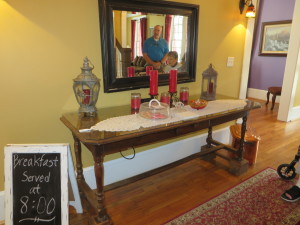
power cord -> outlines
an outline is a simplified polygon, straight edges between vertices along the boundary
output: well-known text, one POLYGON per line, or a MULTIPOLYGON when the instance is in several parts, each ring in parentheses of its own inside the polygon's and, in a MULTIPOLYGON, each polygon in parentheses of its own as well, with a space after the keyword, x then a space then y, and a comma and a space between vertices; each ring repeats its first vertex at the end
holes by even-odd
POLYGON ((122 151, 120 151, 121 156, 126 159, 129 160, 131 160, 135 158, 136 152, 136 151, 134 147, 132 147, 133 151, 133 156, 131 157, 127 157, 122 154, 122 151))

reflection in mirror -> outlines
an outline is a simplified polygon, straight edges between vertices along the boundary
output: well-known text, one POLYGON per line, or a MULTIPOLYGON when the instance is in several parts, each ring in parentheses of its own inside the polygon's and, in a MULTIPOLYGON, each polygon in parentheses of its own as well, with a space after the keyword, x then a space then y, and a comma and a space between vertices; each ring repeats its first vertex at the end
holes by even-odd
POLYGON ((115 42, 116 70, 116 78, 132 77, 150 75, 146 70, 153 69, 153 62, 159 62, 158 66, 159 74, 167 73, 172 69, 176 69, 180 72, 188 72, 185 59, 187 42, 187 23, 188 19, 186 16, 176 15, 171 15, 152 13, 135 12, 127 11, 113 10, 115 42), (160 38, 166 41, 167 49, 171 52, 163 55, 167 57, 162 61, 163 57, 154 58, 147 62, 143 54, 145 54, 145 42, 148 38, 151 44, 147 44, 151 49, 152 45, 155 52, 158 47, 159 49, 158 41, 154 42, 150 40, 153 36, 155 27, 159 27, 160 31, 155 38, 160 38))
POLYGON ((195 82, 198 27, 198 16, 199 6, 197 5, 176 2, 156 0, 99 0, 100 31, 101 39, 104 92, 112 92, 136 89, 149 87, 149 76, 147 76, 147 71, 158 68, 160 74, 158 82, 159 86, 169 84, 169 70, 175 67, 178 71, 177 83, 195 82), (152 54, 159 51, 151 51, 146 40, 154 36, 156 28, 159 28, 160 38, 157 43, 153 40, 152 44, 161 47, 161 40, 164 40, 167 51, 163 51, 161 58, 155 58, 152 54), (150 63, 152 67, 146 66, 150 63), (169 56, 165 54, 171 52, 169 56), (147 55, 151 60, 147 59, 147 55))

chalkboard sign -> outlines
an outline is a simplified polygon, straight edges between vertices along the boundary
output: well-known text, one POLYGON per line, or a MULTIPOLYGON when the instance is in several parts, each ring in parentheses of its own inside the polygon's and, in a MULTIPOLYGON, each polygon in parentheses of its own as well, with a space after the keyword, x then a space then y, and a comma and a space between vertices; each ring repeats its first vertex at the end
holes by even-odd
POLYGON ((30 225, 34 224, 49 225, 63 225, 68 224, 68 145, 62 144, 56 144, 54 145, 10 145, 5 147, 5 172, 6 209, 11 213, 6 213, 6 220, 5 224, 19 225, 30 225))

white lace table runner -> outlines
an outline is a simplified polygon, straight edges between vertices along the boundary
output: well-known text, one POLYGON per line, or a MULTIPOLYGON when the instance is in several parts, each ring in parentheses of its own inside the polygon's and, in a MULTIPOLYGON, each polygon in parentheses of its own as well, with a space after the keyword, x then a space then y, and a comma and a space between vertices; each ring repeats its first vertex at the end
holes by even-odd
POLYGON ((214 101, 209 101, 207 106, 203 109, 199 110, 194 109, 189 106, 185 106, 183 109, 185 110, 179 110, 172 107, 170 112, 171 116, 169 118, 165 119, 156 120, 146 119, 136 114, 110 118, 102 121, 91 127, 91 130, 106 131, 127 131, 138 130, 136 129, 151 127, 164 124, 176 122, 184 120, 191 119, 203 116, 212 115, 210 114, 220 113, 235 109, 244 108, 246 104, 247 104, 245 100, 216 100, 214 101))

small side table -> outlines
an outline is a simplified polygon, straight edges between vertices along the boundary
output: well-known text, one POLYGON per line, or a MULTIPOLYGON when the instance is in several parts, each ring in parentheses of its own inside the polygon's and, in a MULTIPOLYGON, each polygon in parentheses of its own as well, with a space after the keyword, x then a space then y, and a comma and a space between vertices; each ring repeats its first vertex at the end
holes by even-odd
POLYGON ((270 94, 274 95, 272 97, 272 103, 271 110, 275 109, 274 108, 275 100, 276 100, 276 96, 280 96, 281 95, 282 87, 269 87, 268 89, 267 96, 267 100, 266 104, 267 106, 269 102, 269 98, 270 94))

